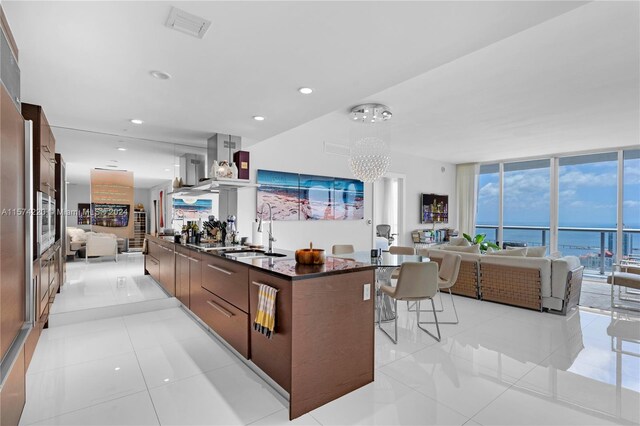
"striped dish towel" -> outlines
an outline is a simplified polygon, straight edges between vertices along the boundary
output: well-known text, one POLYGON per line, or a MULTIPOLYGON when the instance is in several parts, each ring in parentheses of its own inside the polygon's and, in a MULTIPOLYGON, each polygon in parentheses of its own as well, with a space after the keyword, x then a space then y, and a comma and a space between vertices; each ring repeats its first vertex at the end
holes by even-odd
POLYGON ((277 290, 274 288, 264 284, 260 284, 258 292, 258 308, 256 317, 254 321, 254 329, 269 338, 271 338, 274 332, 275 326, 275 306, 277 290))

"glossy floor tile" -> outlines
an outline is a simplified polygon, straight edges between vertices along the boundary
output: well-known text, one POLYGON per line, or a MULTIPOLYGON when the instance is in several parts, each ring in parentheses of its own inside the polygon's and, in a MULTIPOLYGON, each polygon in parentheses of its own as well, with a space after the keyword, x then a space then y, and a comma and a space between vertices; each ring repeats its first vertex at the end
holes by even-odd
POLYGON ((22 417, 22 423, 27 424, 63 414, 142 391, 147 389, 135 355, 130 353, 27 375, 26 389, 28 398, 22 417))
MULTIPOLYGON (((20 424, 80 425, 85 424, 253 424, 257 425, 438 424, 470 425, 515 424, 543 425, 640 424, 640 316, 622 313, 611 314, 581 308, 564 317, 461 297, 454 297, 460 324, 441 326, 442 339, 440 343, 417 328, 415 314, 402 302, 398 307, 399 343, 394 345, 379 329, 375 334, 375 381, 289 423, 287 403, 226 347, 202 329, 182 308, 171 308, 44 329, 27 376, 27 404, 20 424)), ((134 258, 113 272, 114 263, 97 261, 78 267, 76 274, 88 280, 67 292, 90 301, 64 302, 68 306, 94 303, 101 298, 132 300, 137 297, 135 288, 149 278, 142 276, 142 264, 134 258)), ((445 294, 438 319, 453 320, 452 300, 445 294)), ((432 314, 423 313, 422 320, 429 320, 432 314)), ((394 323, 384 323, 385 328, 391 330, 394 323)))
POLYGON ((156 388, 151 389, 150 393, 160 421, 164 425, 199 424, 214 424, 225 425, 250 423, 282 410, 285 406, 284 402, 280 400, 269 386, 245 366, 235 364, 156 388))
POLYGON ((354 391, 311 412, 312 416, 323 425, 343 425, 348 424, 375 425, 462 425, 469 419, 459 413, 412 389, 408 386, 382 373, 378 372, 373 383, 354 391))
POLYGON ((145 391, 102 403, 86 408, 48 419, 35 423, 35 425, 41 425, 62 426, 66 425, 73 426, 106 426, 117 425, 136 426, 159 425, 159 423, 148 392, 145 391))
POLYGON ((57 296, 51 311, 52 314, 151 300, 169 297, 150 277, 143 274, 143 257, 141 253, 125 253, 118 256, 117 264, 111 257, 90 258, 88 264, 82 259, 77 258, 67 263, 67 281, 57 296))

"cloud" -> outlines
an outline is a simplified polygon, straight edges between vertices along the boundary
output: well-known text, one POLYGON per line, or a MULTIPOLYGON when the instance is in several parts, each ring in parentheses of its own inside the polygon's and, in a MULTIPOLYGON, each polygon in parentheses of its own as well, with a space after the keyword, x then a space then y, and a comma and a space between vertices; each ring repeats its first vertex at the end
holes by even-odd
POLYGON ((479 193, 479 198, 481 198, 498 197, 499 193, 499 185, 495 183, 488 183, 480 188, 479 193))
POLYGON ((561 169, 559 180, 561 187, 566 188, 589 187, 617 187, 617 172, 613 171, 601 173, 584 172, 576 169, 573 167, 568 166, 565 170, 561 169))
POLYGON ((640 201, 634 200, 627 200, 623 202, 624 207, 629 208, 639 208, 640 206, 640 201))

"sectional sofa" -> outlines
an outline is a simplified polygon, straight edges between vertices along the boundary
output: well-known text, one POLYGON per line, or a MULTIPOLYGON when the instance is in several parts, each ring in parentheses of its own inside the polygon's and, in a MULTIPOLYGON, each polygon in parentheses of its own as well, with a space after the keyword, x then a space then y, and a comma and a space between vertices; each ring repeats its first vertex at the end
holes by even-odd
POLYGON ((445 254, 453 252, 462 256, 461 269, 456 283, 451 290, 455 294, 532 309, 565 315, 570 310, 578 304, 580 298, 583 270, 578 258, 574 256, 566 256, 557 258, 539 257, 540 248, 532 249, 525 248, 512 250, 507 253, 480 254, 476 246, 441 246, 437 248, 420 249, 419 254, 429 257, 436 262, 440 263, 445 254), (535 253, 527 257, 528 249, 535 253))

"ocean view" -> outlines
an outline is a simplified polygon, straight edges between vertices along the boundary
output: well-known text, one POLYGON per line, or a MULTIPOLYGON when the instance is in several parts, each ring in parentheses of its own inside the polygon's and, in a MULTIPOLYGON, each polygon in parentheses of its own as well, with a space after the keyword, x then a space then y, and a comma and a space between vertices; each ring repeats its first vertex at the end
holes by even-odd
MULTIPOLYGON (((598 266, 601 247, 601 231, 566 231, 560 230, 558 237, 558 249, 565 255, 577 256, 585 260, 581 262, 588 268, 594 268, 598 266)), ((514 229, 504 229, 504 240, 512 242, 526 242, 528 246, 538 246, 543 245, 543 234, 541 230, 514 229)), ((630 255, 640 256, 640 233, 624 232, 623 251, 625 255, 630 255)), ((611 256, 607 253, 616 254, 616 231, 604 231, 604 239, 605 257, 611 256)), ((495 240, 496 229, 477 226, 476 233, 486 233, 488 240, 495 240)), ((544 245, 549 245, 550 232, 546 229, 544 245)), ((606 270, 610 269, 610 261, 605 262, 606 270)), ((602 227, 610 229, 612 227, 602 227)))

